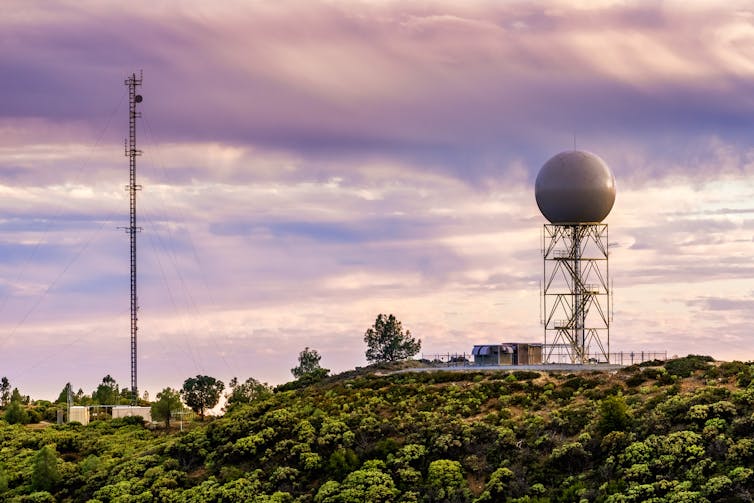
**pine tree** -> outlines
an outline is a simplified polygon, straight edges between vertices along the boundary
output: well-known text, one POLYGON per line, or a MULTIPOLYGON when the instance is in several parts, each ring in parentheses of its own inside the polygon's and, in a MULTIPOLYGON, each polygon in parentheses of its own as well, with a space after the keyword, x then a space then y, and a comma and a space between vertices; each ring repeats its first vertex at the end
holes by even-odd
POLYGON ((180 395, 178 391, 168 387, 164 389, 156 395, 157 401, 152 404, 151 409, 151 415, 154 420, 164 420, 166 428, 169 428, 173 411, 181 409, 183 405, 182 406, 180 395))
POLYGON ((388 362, 408 359, 418 353, 421 348, 421 340, 413 339, 409 330, 403 331, 401 323, 392 315, 379 314, 373 326, 365 332, 364 340, 367 344, 366 359, 370 362, 388 362))
POLYGON ((320 379, 327 376, 329 372, 329 369, 322 368, 320 364, 321 357, 317 350, 307 347, 300 352, 298 359, 299 365, 291 370, 292 375, 297 379, 299 379, 306 376, 320 379))
POLYGON ((58 459, 55 451, 51 446, 47 445, 39 450, 35 456, 33 466, 31 481, 32 486, 35 490, 52 492, 55 487, 61 482, 61 476, 58 467, 58 459))

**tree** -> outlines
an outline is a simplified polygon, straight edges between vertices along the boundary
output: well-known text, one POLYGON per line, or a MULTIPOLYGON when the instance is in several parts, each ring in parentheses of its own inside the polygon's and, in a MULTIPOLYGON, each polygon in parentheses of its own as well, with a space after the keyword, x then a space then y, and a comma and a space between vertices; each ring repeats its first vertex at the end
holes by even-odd
POLYGON ((91 397, 90 397, 84 393, 83 389, 79 388, 79 389, 74 396, 74 403, 78 405, 87 405, 91 403, 92 401, 91 397))
POLYGON ((4 408, 6 406, 10 403, 11 394, 10 391, 10 385, 9 381, 7 377, 3 377, 0 381, 0 402, 4 408))
POLYGON ((384 503, 396 501, 399 492, 391 476, 374 467, 368 467, 356 470, 348 474, 342 483, 335 481, 329 481, 322 485, 314 498, 315 503, 351 503, 361 502, 384 503))
POLYGON ((611 395, 602 400, 599 405, 599 411, 598 428, 601 433, 605 435, 613 431, 624 431, 630 424, 631 419, 628 413, 628 406, 622 395, 611 395))
POLYGON ((70 384, 71 383, 67 383, 65 387, 60 392, 58 397, 55 401, 55 403, 63 403, 63 404, 67 403, 68 392, 68 388, 70 384))
POLYGON ((58 464, 58 457, 53 447, 46 445, 37 452, 34 458, 31 480, 32 487, 36 490, 41 491, 52 491, 55 486, 59 484, 62 478, 59 471, 58 464))
POLYGON ((402 360, 412 357, 421 350, 421 340, 412 339, 409 329, 404 333, 400 322, 391 314, 387 316, 383 314, 379 314, 373 326, 365 332, 364 341, 367 345, 366 358, 370 363, 379 362, 388 362, 402 360))
POLYGON ((0 467, 0 495, 4 494, 8 489, 9 482, 9 478, 4 468, 0 467))
POLYGON ((305 376, 311 376, 319 378, 326 377, 329 372, 329 369, 322 368, 320 365, 321 356, 317 350, 307 347, 302 351, 300 353, 298 359, 299 365, 291 370, 292 375, 297 379, 299 379, 305 376))
POLYGON ((514 474, 508 467, 500 467, 492 473, 489 480, 485 486, 485 488, 481 495, 474 501, 481 503, 481 502, 504 501, 506 496, 506 492, 510 482, 514 478, 514 474))
POLYGON ((10 401, 11 403, 15 401, 19 403, 19 404, 23 404, 28 405, 30 402, 30 398, 27 394, 26 396, 21 395, 20 390, 19 392, 18 388, 14 388, 11 394, 10 401))
POLYGON ((194 412, 199 414, 202 421, 204 420, 204 411, 217 405, 225 384, 221 381, 209 376, 198 375, 194 378, 189 378, 185 380, 181 392, 182 399, 194 412))
POLYGON ((8 406, 5 411, 4 416, 5 421, 9 424, 28 424, 30 420, 28 413, 22 405, 20 400, 12 400, 8 406))
POLYGON ((124 400, 130 402, 133 396, 132 390, 128 387, 125 387, 120 390, 119 396, 119 400, 124 400))
POLYGON ((226 395, 227 409, 236 404, 249 404, 256 400, 269 396, 271 393, 271 387, 266 383, 261 383, 250 376, 244 383, 239 384, 237 378, 233 377, 229 384, 231 392, 226 395))
POLYGON ((454 460, 440 459, 430 463, 427 476, 427 488, 425 498, 430 502, 462 502, 469 501, 470 497, 470 493, 460 462, 454 460))
MULTIPOLYGON (((71 388, 71 384, 69 381, 60 393, 55 403, 61 403, 66 404, 68 401, 69 390, 72 391, 71 388)), ((71 394, 72 398, 73 398, 72 392, 71 394)))
POLYGON ((182 408, 180 392, 169 387, 164 389, 156 395, 157 401, 152 404, 151 409, 151 415, 154 420, 164 420, 166 428, 169 428, 173 410, 182 408))
POLYGON ((102 382, 93 393, 92 397, 95 402, 96 403, 108 405, 117 405, 119 402, 119 387, 115 380, 108 373, 102 380, 102 382))

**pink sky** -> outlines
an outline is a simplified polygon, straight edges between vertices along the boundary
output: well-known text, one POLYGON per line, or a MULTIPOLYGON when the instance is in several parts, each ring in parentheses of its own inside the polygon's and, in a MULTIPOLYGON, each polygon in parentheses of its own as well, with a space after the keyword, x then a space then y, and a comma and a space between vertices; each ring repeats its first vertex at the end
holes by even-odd
POLYGON ((534 201, 533 180, 547 158, 574 145, 601 155, 616 175, 618 196, 609 218, 616 308, 611 348, 708 354, 720 359, 754 360, 749 323, 754 304, 754 264, 752 260, 754 173, 754 11, 749 2, 486 2, 344 2, 337 1, 223 2, 220 7, 204 2, 29 2, 10 0, 0 21, 0 208, 0 340, 3 344, 0 372, 33 398, 54 398, 67 381, 90 392, 106 373, 129 385, 128 239, 117 227, 127 224, 128 164, 122 150, 127 130, 127 95, 123 81, 132 71, 145 71, 138 141, 145 154, 138 161, 139 205, 140 389, 155 393, 198 373, 285 383, 301 348, 317 348, 325 366, 337 372, 365 364, 363 334, 379 313, 393 313, 422 341, 424 354, 469 351, 475 343, 542 339, 539 306, 541 216, 534 201))

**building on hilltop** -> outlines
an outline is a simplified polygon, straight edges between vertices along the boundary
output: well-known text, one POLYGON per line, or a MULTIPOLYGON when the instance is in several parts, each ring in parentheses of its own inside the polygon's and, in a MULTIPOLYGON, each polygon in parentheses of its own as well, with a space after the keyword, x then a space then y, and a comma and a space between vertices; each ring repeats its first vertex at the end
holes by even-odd
POLYGON ((497 344, 475 345, 472 350, 472 354, 474 358, 474 364, 479 365, 537 365, 542 363, 543 343, 529 343, 505 342, 497 344))

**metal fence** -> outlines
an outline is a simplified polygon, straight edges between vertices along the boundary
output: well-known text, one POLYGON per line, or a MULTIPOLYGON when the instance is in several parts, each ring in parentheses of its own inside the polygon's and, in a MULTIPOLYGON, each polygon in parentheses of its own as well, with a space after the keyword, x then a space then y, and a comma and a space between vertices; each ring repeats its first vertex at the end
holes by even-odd
MULTIPOLYGON (((608 353, 609 361, 605 361, 605 355, 601 353, 587 354, 587 363, 621 365, 627 366, 656 360, 661 361, 667 361, 667 351, 662 352, 654 351, 622 351, 608 353)), ((472 353, 421 354, 421 361, 435 366, 450 367, 475 366, 472 353)), ((569 352, 564 347, 562 351, 550 351, 548 361, 541 364, 578 364, 582 362, 574 362, 569 352)), ((507 367, 512 365, 503 365, 507 367)))
POLYGON ((473 356, 469 353, 462 353, 429 354, 422 354, 420 361, 439 366, 466 366, 473 365, 473 356))
MULTIPOLYGON (((601 364, 626 365, 632 365, 656 360, 663 361, 667 361, 667 352, 647 351, 643 350, 641 351, 627 351, 604 353, 587 353, 583 363, 601 364)), ((556 364, 582 363, 581 361, 574 360, 574 354, 567 345, 546 345, 546 349, 543 357, 546 361, 543 363, 556 364)))
POLYGON ((667 361, 667 351, 663 352, 631 351, 627 352, 622 352, 610 353, 610 363, 621 365, 632 365, 656 360, 663 361, 667 361))

